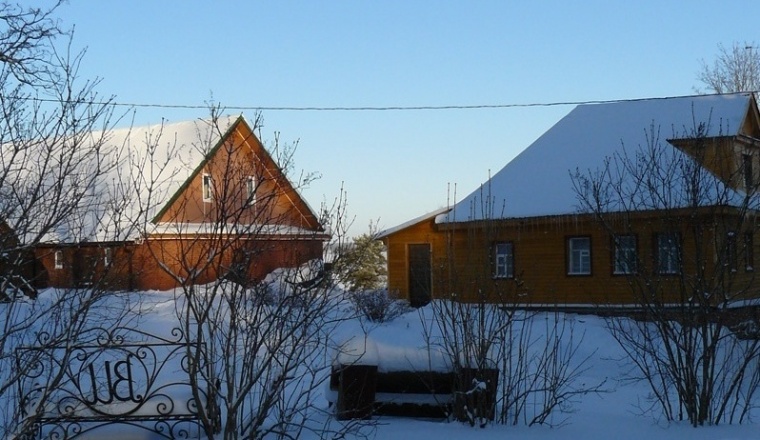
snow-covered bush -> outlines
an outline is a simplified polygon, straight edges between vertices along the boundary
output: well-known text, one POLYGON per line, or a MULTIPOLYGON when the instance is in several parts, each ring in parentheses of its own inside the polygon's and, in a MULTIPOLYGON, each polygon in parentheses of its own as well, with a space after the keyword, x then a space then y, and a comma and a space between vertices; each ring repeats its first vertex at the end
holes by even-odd
POLYGON ((392 320, 402 314, 411 310, 408 301, 396 299, 389 295, 387 289, 376 289, 370 290, 348 292, 349 297, 357 309, 369 320, 375 322, 384 322, 392 320))
POLYGON ((711 318, 717 322, 710 322, 706 319, 691 323, 681 322, 674 316, 655 315, 652 320, 636 320, 623 317, 607 319, 608 328, 626 353, 624 361, 635 366, 623 379, 647 384, 651 390, 646 404, 641 406, 643 412, 668 421, 687 420, 693 425, 752 422, 752 411, 759 407, 758 390, 760 386, 760 341, 756 339, 741 339, 719 318, 711 318))
POLYGON ((712 108, 702 119, 689 113, 689 126, 677 126, 661 121, 653 121, 645 130, 646 142, 639 145, 627 145, 606 159, 601 170, 575 170, 572 177, 581 212, 592 215, 599 228, 611 237, 651 233, 672 237, 665 245, 658 243, 652 254, 634 252, 625 264, 635 269, 625 274, 625 284, 630 287, 629 299, 637 308, 639 321, 616 317, 608 319, 608 327, 626 354, 624 361, 636 367, 628 378, 649 384, 651 400, 642 409, 666 421, 688 420, 693 426, 748 422, 751 409, 757 406, 756 392, 760 383, 760 340, 739 340, 733 332, 736 321, 730 309, 757 294, 757 282, 752 266, 755 253, 756 213, 760 206, 750 162, 737 166, 742 161, 732 137, 725 135, 738 127, 730 127, 725 119, 711 120, 712 108), (726 156, 713 154, 716 148, 725 149, 726 156), (733 182, 744 182, 738 189, 733 182), (679 139, 676 147, 670 140, 679 139))
MULTIPOLYGON (((597 383, 584 383, 580 379, 588 368, 592 354, 582 354, 579 350, 584 336, 574 334, 574 324, 561 313, 551 312, 528 312, 506 305, 483 302, 471 304, 448 300, 435 300, 419 312, 425 329, 425 336, 429 349, 444 353, 453 371, 472 370, 485 377, 488 370, 499 369, 499 381, 495 401, 490 400, 485 392, 482 399, 469 403, 469 408, 453 408, 457 418, 474 426, 484 426, 492 420, 496 423, 514 425, 522 424, 530 426, 535 424, 562 425, 567 418, 561 415, 572 411, 572 406, 576 399, 585 394, 601 391, 604 381, 597 383)), ((469 385, 461 384, 463 390, 469 385)))

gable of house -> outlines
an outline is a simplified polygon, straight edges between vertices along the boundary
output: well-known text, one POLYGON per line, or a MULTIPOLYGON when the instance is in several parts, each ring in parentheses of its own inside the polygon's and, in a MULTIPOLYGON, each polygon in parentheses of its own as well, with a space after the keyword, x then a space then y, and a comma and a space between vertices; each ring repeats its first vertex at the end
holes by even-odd
MULTIPOLYGON (((220 209, 241 213, 234 219, 235 223, 269 225, 287 226, 294 230, 320 232, 324 230, 314 213, 255 135, 242 115, 232 123, 215 143, 206 145, 199 163, 153 217, 152 221, 157 227, 156 232, 164 230, 171 224, 200 224, 217 222, 223 214, 220 209)), ((287 232, 283 227, 280 232, 287 232)))
POLYGON ((246 222, 275 223, 280 226, 290 226, 293 230, 280 229, 282 233, 299 231, 324 231, 316 216, 257 138, 243 116, 219 118, 215 121, 197 120, 112 130, 105 133, 96 132, 88 134, 93 143, 103 138, 109 154, 103 156, 103 171, 90 190, 92 201, 61 223, 56 230, 48 232, 42 241, 49 243, 65 243, 137 240, 149 234, 175 229, 181 224, 186 232, 208 223, 215 218, 212 208, 220 204, 202 199, 203 176, 211 177, 217 184, 217 190, 224 188, 228 193, 217 193, 217 198, 239 197, 241 203, 249 203, 243 190, 248 186, 247 179, 254 178, 258 205, 271 207, 269 211, 261 212, 239 219, 246 222))

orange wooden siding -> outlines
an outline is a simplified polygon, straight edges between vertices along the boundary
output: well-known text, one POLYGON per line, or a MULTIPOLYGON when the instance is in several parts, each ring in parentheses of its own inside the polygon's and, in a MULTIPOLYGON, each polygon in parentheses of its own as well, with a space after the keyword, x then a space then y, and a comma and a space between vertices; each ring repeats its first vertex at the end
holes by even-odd
MULTIPOLYGON (((176 238, 146 240, 138 245, 127 243, 104 245, 53 246, 37 247, 36 252, 37 265, 30 278, 40 287, 51 286, 64 288, 88 286, 94 284, 99 288, 111 290, 165 290, 180 286, 179 281, 172 274, 182 279, 189 279, 189 269, 199 269, 193 283, 202 285, 227 276, 232 268, 238 247, 230 246, 213 251, 214 241, 200 239, 192 242, 176 238), (55 252, 61 252, 63 268, 55 268, 55 252), (110 265, 105 264, 104 253, 106 248, 112 249, 110 265), (214 257, 210 262, 208 258, 212 253, 214 257)), ((296 267, 311 260, 322 258, 323 240, 318 237, 303 237, 297 240, 259 239, 249 243, 241 242, 235 246, 247 246, 253 257, 247 266, 246 282, 256 282, 262 280, 265 275, 278 268, 296 267)))
MULTIPOLYGON (((408 296, 407 261, 404 247, 412 243, 430 243, 432 249, 433 297, 442 298, 452 294, 463 301, 479 301, 481 297, 491 301, 526 304, 631 304, 641 300, 629 284, 635 277, 613 274, 613 233, 635 235, 641 272, 651 273, 655 270, 656 233, 678 231, 682 241, 682 261, 685 274, 697 273, 695 255, 702 255, 708 266, 706 277, 714 276, 709 265, 719 262, 716 234, 723 236, 729 232, 730 221, 706 219, 699 245, 693 237, 691 224, 684 222, 668 229, 657 219, 646 213, 640 215, 631 228, 621 224, 619 230, 609 231, 589 216, 570 216, 457 225, 435 225, 431 219, 391 234, 384 239, 388 247, 388 279, 390 291, 403 298, 408 296), (568 275, 568 242, 569 237, 589 237, 591 244, 591 275, 568 275), (497 242, 510 242, 513 246, 515 279, 494 279, 493 245, 497 242)), ((743 235, 746 230, 737 230, 737 265, 730 288, 736 291, 747 289, 746 296, 751 297, 760 294, 754 286, 754 271, 746 269, 743 235)), ((687 300, 675 294, 679 276, 656 276, 660 284, 657 290, 665 303, 687 300)), ((758 239, 754 239, 753 253, 759 256, 758 239)))

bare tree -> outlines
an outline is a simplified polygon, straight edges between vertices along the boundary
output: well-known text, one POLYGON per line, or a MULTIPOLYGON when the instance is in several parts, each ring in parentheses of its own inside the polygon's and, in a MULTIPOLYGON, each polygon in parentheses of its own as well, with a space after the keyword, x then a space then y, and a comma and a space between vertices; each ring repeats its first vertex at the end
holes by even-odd
MULTIPOLYGON (((178 199, 160 217, 158 233, 184 237, 180 240, 148 240, 151 255, 177 286, 175 299, 178 322, 190 341, 188 375, 204 436, 208 438, 297 438, 305 431, 315 431, 327 437, 333 429, 336 435, 348 429, 345 425, 329 427, 329 414, 314 405, 314 395, 329 375, 330 363, 325 359, 331 329, 339 320, 339 298, 331 294, 331 283, 325 283, 320 254, 327 235, 321 226, 330 223, 340 230, 345 200, 340 200, 319 219, 305 220, 300 206, 289 204, 296 196, 295 191, 312 181, 314 174, 302 174, 293 180, 285 180, 285 172, 292 169, 295 146, 282 144, 277 136, 269 149, 275 156, 270 160, 252 132, 241 141, 229 138, 217 144, 228 128, 228 120, 218 117, 218 109, 212 109, 211 119, 200 123, 205 125, 193 147, 207 160, 200 177, 202 194, 190 191, 178 199), (319 258, 303 264, 302 254, 314 254, 316 249, 319 258), (297 266, 290 269, 275 269, 279 266, 297 266), (214 136, 204 136, 209 129, 214 136)), ((148 189, 160 187, 147 182, 155 179, 140 177, 148 189)), ((261 123, 258 116, 252 129, 256 130, 261 123)), ((156 137, 152 143, 166 142, 156 137)))
POLYGON ((531 288, 523 284, 521 273, 515 273, 510 258, 496 263, 494 248, 484 252, 483 243, 492 244, 513 236, 514 230, 506 229, 495 210, 503 206, 492 196, 490 188, 483 188, 482 203, 471 208, 483 211, 485 220, 470 223, 457 229, 456 225, 441 225, 446 232, 446 253, 443 261, 434 261, 440 291, 448 294, 431 302, 433 319, 423 319, 426 339, 430 348, 443 353, 457 378, 453 414, 458 419, 476 426, 483 426, 491 422, 510 425, 563 424, 576 398, 582 395, 602 391, 604 383, 591 384, 581 383, 581 377, 588 367, 590 355, 583 357, 578 351, 584 336, 574 334, 572 319, 554 311, 529 311, 519 301, 531 288), (455 262, 465 258, 474 270, 454 270, 455 262))
POLYGON ((72 350, 65 351, 62 359, 51 359, 44 349, 59 346, 68 347, 86 341, 85 331, 96 322, 106 327, 124 318, 124 305, 106 295, 104 286, 95 281, 83 289, 38 290, 45 282, 43 269, 36 265, 35 258, 41 242, 78 243, 89 240, 118 240, 114 228, 101 229, 104 225, 118 222, 124 204, 103 188, 103 182, 123 158, 120 148, 109 146, 107 139, 113 116, 109 98, 102 98, 96 93, 97 80, 82 82, 77 78, 82 55, 70 53, 70 36, 60 29, 54 15, 61 2, 44 9, 3 2, 0 6, 0 220, 0 397, 3 409, 0 413, 0 436, 7 438, 26 433, 44 411, 48 399, 64 379, 61 369, 49 368, 46 375, 36 378, 39 392, 31 399, 23 388, 23 376, 43 365, 50 367, 72 355, 72 350), (17 355, 25 347, 35 347, 37 355, 17 355))
POLYGON ((718 54, 713 62, 709 63, 704 60, 701 61, 701 68, 697 74, 697 79, 706 87, 709 92, 720 93, 725 93, 755 91, 760 91, 760 47, 757 43, 751 42, 739 43, 735 42, 728 48, 721 44, 718 45, 718 54))
POLYGON ((659 127, 653 124, 647 132, 647 145, 627 146, 607 160, 600 170, 574 171, 573 178, 582 212, 594 215, 599 225, 613 237, 612 247, 623 237, 653 237, 651 254, 642 243, 638 252, 620 252, 626 279, 640 311, 630 318, 614 317, 607 321, 612 333, 626 354, 625 362, 636 366, 629 380, 644 381, 651 389, 651 402, 644 409, 669 421, 687 419, 693 426, 747 421, 760 380, 760 345, 757 339, 742 340, 734 331, 742 316, 732 309, 752 291, 755 280, 752 263, 756 200, 752 177, 745 169, 736 170, 734 157, 723 157, 715 151, 732 151, 721 137, 707 137, 712 121, 705 121, 668 135, 679 148, 662 141, 659 127), (748 184, 746 194, 733 189, 748 184))

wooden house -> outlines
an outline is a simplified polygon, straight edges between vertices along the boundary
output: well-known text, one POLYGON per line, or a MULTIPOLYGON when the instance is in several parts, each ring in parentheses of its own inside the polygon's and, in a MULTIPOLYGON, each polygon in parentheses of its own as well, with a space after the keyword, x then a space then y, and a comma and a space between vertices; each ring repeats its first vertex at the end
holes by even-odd
POLYGON ((83 209, 81 215, 48 234, 35 248, 37 264, 33 278, 39 286, 78 287, 97 284, 110 289, 169 289, 185 283, 200 284, 223 278, 249 283, 258 281, 276 268, 297 266, 322 258, 323 243, 329 238, 315 214, 261 143, 243 116, 209 121, 202 120, 116 130, 107 134, 111 152, 96 188, 98 202, 83 209))
POLYGON ((388 251, 388 281, 390 291, 418 306, 436 298, 453 298, 468 301, 506 302, 519 305, 584 307, 602 304, 638 304, 645 293, 663 304, 696 301, 692 293, 702 288, 712 302, 737 301, 760 297, 760 288, 754 279, 758 241, 756 237, 760 172, 760 118, 754 94, 742 93, 625 101, 578 106, 469 196, 452 205, 379 233, 388 251), (698 278, 710 285, 681 288, 698 278), (717 291, 724 300, 715 300, 717 291))

